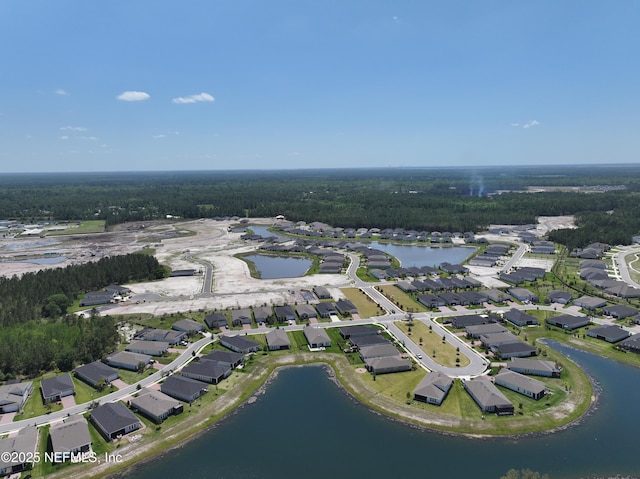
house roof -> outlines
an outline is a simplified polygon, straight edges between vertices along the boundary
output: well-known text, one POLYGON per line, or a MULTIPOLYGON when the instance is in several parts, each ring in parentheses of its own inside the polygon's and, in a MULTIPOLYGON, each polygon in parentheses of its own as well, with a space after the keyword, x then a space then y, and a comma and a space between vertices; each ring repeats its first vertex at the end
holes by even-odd
POLYGON ((0 407, 3 407, 7 405, 17 403, 22 404, 22 399, 27 391, 31 390, 33 385, 32 381, 4 385, 0 386, 0 407))
POLYGON ((348 338, 353 336, 376 335, 380 333, 380 329, 374 326, 368 325, 358 325, 354 326, 349 326, 340 328, 340 332, 343 337, 348 338))
POLYGON ((603 312, 608 315, 615 316, 622 319, 630 316, 634 316, 640 313, 637 309, 623 305, 610 305, 612 306, 607 306, 603 308, 603 312))
POLYGON ((125 350, 134 352, 139 351, 143 351, 152 355, 160 355, 166 351, 170 347, 170 343, 161 341, 134 340, 129 344, 125 346, 125 350))
POLYGON ((501 369, 499 373, 496 376, 496 381, 498 384, 502 383, 514 386, 537 395, 545 391, 547 386, 543 382, 508 369, 501 369))
POLYGON ((91 410, 90 415, 94 423, 99 425, 106 434, 111 435, 132 425, 140 422, 138 418, 123 404, 119 402, 102 404, 91 410))
POLYGON ((207 359, 216 361, 225 362, 229 364, 234 364, 244 359, 244 354, 231 351, 214 350, 210 353, 201 357, 201 359, 207 359))
POLYGON ((253 310, 254 315, 256 322, 264 321, 271 316, 273 316, 273 312, 271 308, 269 307, 263 306, 259 306, 261 307, 255 307, 253 310))
POLYGON ((628 337, 631 333, 623 329, 617 325, 602 325, 590 329, 587 333, 588 336, 593 337, 601 337, 606 338, 607 341, 614 342, 620 341, 628 337))
POLYGON ((467 334, 476 337, 482 335, 507 332, 507 329, 501 325, 497 323, 487 323, 489 324, 471 325, 467 326, 466 329, 467 334))
POLYGON ((517 323, 536 324, 538 323, 538 319, 531 315, 520 310, 513 308, 505 313, 505 318, 513 322, 517 323))
POLYGON ((125 351, 120 351, 111 354, 104 359, 108 362, 116 362, 120 364, 130 365, 137 368, 140 363, 148 364, 152 359, 149 355, 142 354, 125 351))
POLYGON ((74 384, 70 374, 69 373, 65 373, 58 376, 41 380, 41 386, 43 397, 48 398, 69 390, 74 390, 74 384))
POLYGON ((56 424, 51 426, 49 432, 54 453, 60 453, 76 451, 84 446, 91 444, 91 439, 87 421, 83 416, 78 414, 67 418, 62 423, 56 424))
POLYGON ((574 300, 573 304, 588 309, 592 309, 599 308, 606 305, 606 301, 600 298, 593 297, 589 296, 583 296, 574 300))
POLYGON ((200 323, 191 319, 185 318, 175 322, 172 326, 172 328, 179 331, 188 331, 186 332, 194 331, 198 332, 204 330, 204 326, 200 323))
POLYGON ((239 335, 231 336, 223 335, 220 340, 223 341, 227 344, 231 345, 237 348, 242 350, 254 348, 260 346, 260 344, 256 342, 239 335))
POLYGON ((499 391, 495 385, 489 380, 484 377, 479 377, 472 380, 465 381, 464 385, 466 389, 472 392, 477 401, 481 403, 483 407, 506 407, 513 406, 511 402, 505 397, 503 393, 499 391))
POLYGON ((396 347, 389 343, 389 344, 372 345, 366 347, 360 348, 360 356, 365 360, 371 358, 393 356, 398 356, 401 354, 396 347))
POLYGON ((415 389, 414 394, 417 395, 442 400, 454 382, 450 377, 439 371, 435 371, 427 374, 415 389))
POLYGON ((207 388, 207 384, 197 380, 174 374, 165 379, 165 380, 161 385, 161 390, 162 392, 172 396, 191 397, 196 394, 199 394, 202 390, 207 388))
POLYGON ((317 344, 321 343, 323 344, 330 343, 330 339, 326 331, 322 328, 318 328, 310 326, 306 326, 303 330, 305 336, 309 344, 317 344))
POLYGON ((194 361, 190 363, 182 369, 183 375, 193 375, 207 377, 217 380, 223 377, 230 372, 231 368, 227 365, 225 365, 216 360, 204 359, 204 358, 199 361, 194 361))
POLYGON ((286 332, 282 329, 273 329, 265 335, 265 337, 268 345, 278 347, 290 347, 290 341, 286 332))
POLYGON ((385 356, 383 357, 379 357, 366 359, 366 365, 374 372, 382 370, 393 370, 395 369, 399 371, 407 370, 411 370, 411 361, 407 359, 403 359, 398 356, 385 356))
POLYGON ((523 342, 517 341, 517 342, 501 344, 494 348, 502 355, 506 354, 521 353, 519 352, 528 353, 532 353, 536 351, 536 348, 528 344, 523 342))
POLYGON ((228 321, 225 315, 221 313, 216 313, 205 316, 205 323, 211 328, 215 328, 220 326, 224 326, 228 325, 228 321))
POLYGON ((159 391, 147 388, 143 388, 138 394, 138 395, 130 400, 130 404, 135 408, 143 411, 155 417, 159 417, 181 406, 181 402, 159 391))
POLYGON ((509 369, 517 369, 533 371, 547 372, 551 374, 557 373, 559 374, 561 370, 553 361, 540 360, 536 359, 512 358, 511 357, 511 361, 505 366, 509 369))
POLYGON ((94 362, 77 367, 74 371, 76 375, 89 380, 94 383, 95 383, 103 379, 107 379, 114 376, 118 377, 118 371, 115 369, 99 361, 94 362))
POLYGON ((15 436, 0 439, 0 456, 4 457, 6 453, 11 453, 8 457, 18 459, 13 461, 7 461, 0 458, 0 467, 8 467, 23 464, 30 461, 21 460, 21 456, 28 456, 35 452, 38 440, 39 431, 37 427, 33 426, 27 426, 19 431, 15 436))

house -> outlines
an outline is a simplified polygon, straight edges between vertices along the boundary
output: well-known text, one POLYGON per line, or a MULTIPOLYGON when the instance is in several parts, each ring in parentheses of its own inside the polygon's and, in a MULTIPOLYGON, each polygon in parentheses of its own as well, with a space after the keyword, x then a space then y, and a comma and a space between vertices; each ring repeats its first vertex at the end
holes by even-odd
POLYGON ((472 315, 456 316, 450 318, 451 323, 453 328, 459 329, 460 328, 465 328, 468 326, 476 325, 485 324, 496 322, 495 319, 488 316, 473 314, 472 315))
POLYGON ((446 292, 439 295, 442 300, 449 306, 467 306, 468 304, 465 298, 457 293, 453 292, 446 292))
POLYGON ((310 348, 313 349, 331 347, 331 341, 326 331, 322 328, 318 328, 310 326, 306 326, 303 330, 303 332, 310 348))
POLYGON ((509 331, 501 325, 497 323, 489 323, 487 324, 476 325, 466 326, 466 334, 470 337, 476 339, 483 335, 487 335, 499 333, 504 333, 509 331))
POLYGON ((246 325, 251 325, 252 321, 251 310, 244 308, 246 309, 232 310, 232 326, 236 327, 246 325))
POLYGON ((545 395, 546 385, 541 381, 529 377, 508 369, 501 369, 499 373, 495 377, 495 384, 505 387, 520 394, 524 395, 533 399, 538 400, 545 395))
POLYGON ((446 262, 444 262, 438 266, 443 271, 450 274, 463 274, 468 272, 467 268, 460 264, 453 264, 446 262))
POLYGON ((524 303, 534 303, 538 301, 538 297, 532 292, 525 288, 510 288, 508 291, 511 296, 524 303))
POLYGON ((222 335, 220 338, 220 344, 225 347, 239 353, 247 354, 251 352, 259 351, 262 349, 260 344, 254 341, 248 339, 242 336, 232 336, 222 335))
POLYGON ((79 303, 79 306, 83 307, 86 306, 92 306, 108 304, 114 301, 115 293, 107 291, 95 291, 86 293, 79 303))
POLYGON ((494 303, 503 303, 509 301, 513 299, 510 295, 506 293, 496 289, 489 289, 478 292, 483 295, 490 301, 494 303))
POLYGON ((559 378, 561 374, 562 368, 556 363, 552 361, 516 358, 514 357, 508 362, 506 367, 510 370, 520 373, 520 374, 559 378))
POLYGON ((548 298, 550 302, 555 303, 564 304, 568 304, 572 299, 572 294, 565 291, 559 290, 552 290, 547 294, 547 298, 548 298))
POLYGON ((322 302, 315 305, 316 310, 321 318, 327 318, 333 315, 337 315, 337 310, 334 304, 329 302, 322 302))
POLYGON ((77 455, 91 451, 92 442, 87 421, 81 414, 66 417, 62 423, 54 424, 50 426, 49 433, 52 451, 56 462, 71 459, 71 455, 77 455))
POLYGON ((0 439, 0 476, 4 476, 14 474, 18 474, 29 469, 33 466, 39 435, 38 428, 34 426, 27 426, 14 435, 0 439))
POLYGON ((105 362, 112 367, 136 371, 142 370, 153 362, 152 356, 123 351, 113 353, 105 358, 105 362))
POLYGON ((481 376, 472 380, 464 381, 464 388, 484 413, 495 413, 498 415, 514 415, 514 406, 497 388, 489 379, 481 376))
POLYGON ((618 348, 623 350, 637 354, 640 354, 640 334, 634 334, 622 341, 617 345, 618 348))
POLYGON ((515 325, 522 327, 531 325, 535 325, 539 324, 538 319, 531 315, 517 309, 513 308, 505 313, 504 318, 515 325))
POLYGON ((295 307, 296 312, 298 316, 301 320, 306 320, 310 319, 317 318, 317 313, 315 309, 312 305, 306 304, 300 304, 295 307))
POLYGON ((177 344, 185 338, 186 334, 182 331, 146 328, 135 335, 135 339, 146 341, 153 341, 164 342, 173 345, 177 344))
POLYGON ((387 344, 393 344, 381 335, 370 335, 368 336, 353 337, 348 340, 352 345, 359 349, 374 345, 387 344))
POLYGON ((632 334, 617 325, 601 325, 588 330, 587 332, 587 336, 606 341, 610 343, 616 343, 625 339, 629 337, 632 334))
POLYGON ((33 389, 33 383, 30 381, 4 385, 0 386, 0 414, 14 412, 18 412, 26 402, 33 389))
POLYGON ((112 284, 105 287, 104 291, 113 293, 118 296, 122 296, 131 293, 131 289, 120 285, 114 284, 112 284))
POLYGON ((95 387, 99 382, 103 382, 106 385, 119 378, 119 374, 117 370, 100 361, 96 361, 94 362, 77 367, 74 371, 75 376, 93 387, 95 387))
POLYGON ((273 316, 273 311, 271 307, 263 306, 258 307, 254 307, 253 311, 255 322, 259 325, 264 325, 264 323, 270 323, 273 316))
POLYGON ((157 424, 163 422, 167 417, 179 414, 183 412, 183 403, 159 391, 147 388, 143 388, 136 397, 132 398, 129 402, 131 409, 150 419, 157 424))
POLYGON ((172 329, 181 332, 188 333, 199 332, 204 331, 204 326, 200 323, 191 319, 185 318, 176 322, 172 325, 172 329))
POLYGON ((432 294, 426 294, 417 296, 417 300, 426 307, 430 309, 441 307, 446 305, 446 303, 443 299, 436 295, 432 294))
POLYGON ((44 379, 40 382, 42 396, 45 403, 60 401, 61 398, 75 394, 75 387, 71 376, 69 373, 65 373, 58 376, 44 379))
POLYGON ((526 343, 518 341, 519 342, 507 343, 492 347, 491 349, 493 353, 502 359, 506 359, 516 357, 526 357, 535 355, 537 352, 536 348, 526 343))
POLYGON ((590 319, 585 316, 573 316, 564 314, 566 315, 562 315, 549 318, 546 319, 546 323, 550 325, 569 330, 573 330, 590 324, 590 319))
POLYGON ((348 300, 340 300, 335 303, 336 308, 342 316, 346 316, 358 314, 358 310, 352 302, 348 300))
POLYGON ((458 293, 468 304, 475 305, 479 305, 485 302, 485 297, 479 293, 475 291, 463 291, 458 293))
POLYGON ((189 276, 193 276, 197 273, 195 269, 182 269, 180 270, 173 270, 170 272, 170 276, 173 277, 189 276))
POLYGON ((422 380, 414 391, 414 400, 424 402, 431 404, 440 405, 442 404, 453 384, 452 378, 440 372, 433 371, 427 374, 422 380))
POLYGON ((119 402, 109 403, 100 405, 92 409, 89 416, 90 420, 107 441, 110 441, 124 435, 139 429, 141 426, 141 422, 125 405, 119 402))
POLYGON ((273 329, 267 333, 265 337, 267 343, 268 349, 272 351, 277 350, 290 349, 291 345, 290 341, 287 334, 285 330, 279 329, 273 329))
POLYGON ((277 321, 284 323, 284 322, 295 321, 296 318, 295 313, 292 307, 288 305, 282 306, 275 306, 274 311, 277 321))
POLYGON ((412 366, 411 360, 403 359, 397 355, 395 356, 391 356, 367 359, 365 362, 366 369, 370 372, 377 375, 407 371, 411 370, 412 366))
POLYGON ((233 369, 243 364, 244 364, 245 357, 243 354, 230 351, 215 350, 210 353, 201 357, 201 359, 205 359, 209 360, 216 361, 233 369))
POLYGON ((206 325, 211 329, 220 329, 228 327, 228 321, 225 315, 221 313, 213 313, 215 314, 206 315, 204 319, 206 325))
POLYGON ((362 360, 366 362, 367 359, 373 359, 382 357, 399 356, 400 354, 396 347, 389 343, 388 344, 373 345, 361 348, 360 347, 359 354, 362 360))
POLYGON ((496 333, 488 334, 483 334, 479 338, 485 347, 490 348, 496 347, 505 344, 515 343, 519 341, 517 337, 512 332, 507 331, 505 332, 496 333))
POLYGON ((319 298, 317 299, 331 299, 331 295, 328 290, 328 289, 322 286, 315 286, 313 289, 314 294, 319 298))
POLYGON ((634 316, 638 315, 640 313, 637 309, 622 305, 612 305, 603 307, 602 310, 605 315, 613 317, 619 319, 623 319, 634 316))
POLYGON ((603 299, 589 296, 583 296, 574 300, 573 304, 587 310, 592 310, 606 306, 607 302, 603 299))
POLYGON ((201 359, 198 361, 192 361, 186 366, 182 368, 181 373, 185 377, 213 384, 218 384, 231 375, 232 368, 226 364, 220 363, 214 360, 206 359, 201 359))
POLYGON ((174 374, 166 378, 160 387, 160 391, 165 394, 179 400, 191 403, 203 395, 208 392, 207 384, 181 375, 174 374))
POLYGON ((153 356, 161 356, 166 353, 170 346, 170 343, 166 342, 158 341, 134 340, 129 344, 125 346, 125 351, 153 356))
POLYGON ((379 327, 368 325, 360 325, 356 326, 349 326, 340 328, 339 332, 344 339, 356 338, 357 337, 369 336, 378 335, 381 331, 379 327))

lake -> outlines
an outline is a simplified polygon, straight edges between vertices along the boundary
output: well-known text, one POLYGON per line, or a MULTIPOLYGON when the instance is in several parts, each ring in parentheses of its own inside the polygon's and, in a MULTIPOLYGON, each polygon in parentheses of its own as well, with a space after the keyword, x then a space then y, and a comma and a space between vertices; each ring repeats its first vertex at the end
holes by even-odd
POLYGON ((437 266, 446 262, 453 264, 459 264, 464 262, 475 252, 477 248, 471 247, 454 246, 434 247, 414 245, 402 245, 398 244, 373 242, 364 245, 381 250, 397 258, 401 263, 402 267, 420 266, 437 266))
POLYGON ((125 477, 136 479, 174 478, 267 479, 324 479, 328 476, 379 479, 419 476, 433 478, 462 479, 498 479, 511 468, 527 468, 549 474, 551 479, 571 479, 638 474, 640 463, 636 447, 640 410, 634 402, 640 395, 640 369, 632 367, 554 343, 553 347, 574 360, 598 380, 603 389, 596 411, 579 425, 556 433, 517 439, 471 439, 444 435, 413 428, 374 413, 351 399, 330 380, 322 367, 312 366, 282 370, 254 404, 246 406, 197 439, 157 460, 128 472, 125 477))
POLYGON ((313 264, 311 260, 304 258, 277 256, 259 255, 253 255, 245 256, 244 259, 251 261, 259 272, 262 279, 272 279, 287 278, 302 277, 313 264))

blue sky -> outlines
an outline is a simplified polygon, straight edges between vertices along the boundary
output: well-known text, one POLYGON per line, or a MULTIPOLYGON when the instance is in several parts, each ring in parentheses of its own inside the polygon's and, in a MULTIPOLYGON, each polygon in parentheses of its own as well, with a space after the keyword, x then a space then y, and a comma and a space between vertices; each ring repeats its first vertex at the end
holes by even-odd
POLYGON ((94 171, 417 166, 467 166, 513 164, 640 163, 640 61, 640 2, 634 0, 598 1, 386 0, 241 0, 169 1, 3 0, 0 9, 0 172, 94 171))

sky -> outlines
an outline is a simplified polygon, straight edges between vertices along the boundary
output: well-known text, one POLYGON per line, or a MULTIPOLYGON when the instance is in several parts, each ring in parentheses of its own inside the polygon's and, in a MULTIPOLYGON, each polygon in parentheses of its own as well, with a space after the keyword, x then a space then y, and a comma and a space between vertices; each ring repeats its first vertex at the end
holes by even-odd
POLYGON ((370 167, 412 167, 640 163, 640 3, 636 0, 481 0, 149 0, 96 2, 83 0, 1 0, 0 13, 0 172, 134 171, 370 167))

